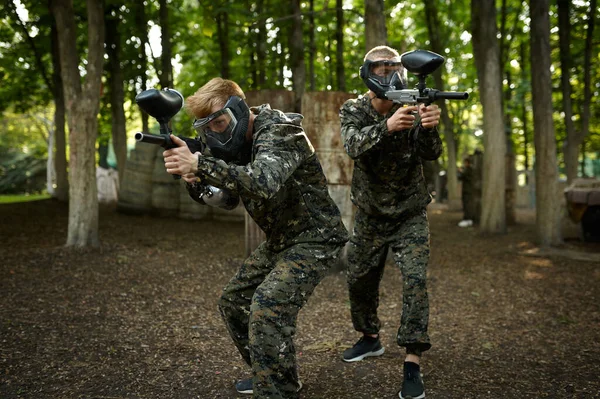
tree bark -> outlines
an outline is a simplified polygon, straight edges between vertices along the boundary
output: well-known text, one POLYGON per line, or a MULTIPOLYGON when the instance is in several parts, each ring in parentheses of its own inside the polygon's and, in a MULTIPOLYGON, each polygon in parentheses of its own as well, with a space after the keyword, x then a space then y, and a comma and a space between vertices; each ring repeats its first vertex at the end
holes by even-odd
MULTIPOLYGON (((593 54, 594 46, 593 39, 593 35, 597 13, 597 0, 590 0, 590 8, 588 16, 588 25, 585 43, 584 58, 584 99, 582 108, 581 125, 581 144, 583 149, 585 149, 585 139, 589 133, 589 125, 591 114, 591 108, 590 110, 592 96, 591 87, 591 61, 593 54)), ((584 158, 586 153, 582 151, 584 158)))
POLYGON ((376 46, 387 45, 387 36, 386 21, 384 11, 384 4, 383 0, 365 0, 365 16, 364 20, 365 32, 365 52, 367 52, 376 46))
MULTIPOLYGON (((149 43, 148 34, 148 23, 143 2, 135 2, 135 20, 137 33, 141 43, 139 57, 139 62, 141 66, 140 71, 141 87, 141 91, 147 90, 147 79, 148 59, 146 53, 146 47, 149 43)), ((148 132, 148 126, 149 115, 140 109, 142 121, 142 132, 148 132)))
POLYGON ((553 111, 552 100, 552 83, 551 79, 549 0, 530 0, 531 29, 530 33, 531 43, 530 58, 531 64, 534 125, 534 140, 536 152, 535 180, 536 184, 536 223, 537 239, 542 247, 561 244, 560 219, 560 199, 557 184, 558 177, 555 134, 552 116, 553 111))
MULTIPOLYGON (((444 100, 438 103, 440 108, 444 135, 448 156, 446 185, 448 192, 448 204, 450 209, 455 210, 460 209, 461 203, 461 196, 458 187, 457 162, 457 147, 454 132, 454 123, 450 117, 448 108, 444 100)), ((441 24, 438 17, 437 9, 433 0, 424 0, 424 8, 432 51, 441 54, 445 46, 441 38, 443 35, 440 31, 441 24)), ((441 67, 433 75, 436 89, 443 91, 444 87, 441 67)))
POLYGON ((104 27, 102 3, 95 0, 87 0, 88 52, 88 60, 83 86, 79 72, 79 61, 77 51, 75 21, 72 0, 56 0, 51 4, 56 21, 58 32, 61 69, 69 125, 70 161, 69 175, 70 179, 68 235, 66 246, 82 247, 99 245, 98 236, 98 204, 95 171, 95 146, 98 128, 97 115, 99 111, 99 105, 104 49, 104 27))
POLYGON ((571 183, 577 176, 579 148, 582 139, 580 134, 575 131, 575 126, 573 120, 572 97, 572 89, 570 81, 572 63, 570 45, 570 0, 558 0, 559 40, 560 54, 562 99, 563 111, 565 115, 564 119, 566 131, 566 144, 563 149, 564 153, 565 166, 567 178, 567 182, 571 183))
POLYGON ((172 49, 168 5, 167 0, 159 0, 160 7, 159 12, 159 20, 161 28, 161 44, 162 48, 161 59, 161 73, 159 79, 162 88, 172 88, 173 84, 172 53, 172 49))
POLYGON ((316 51, 315 36, 315 30, 314 7, 314 0, 310 0, 309 3, 309 74, 308 72, 310 83, 309 81, 309 85, 310 91, 315 91, 316 81, 314 70, 314 63, 316 51))
MULTIPOLYGON (((58 45, 58 31, 54 22, 51 29, 52 41, 52 62, 53 66, 52 81, 53 83, 52 87, 55 106, 54 121, 54 138, 55 156, 54 162, 56 185, 54 192, 54 196, 60 201, 66 202, 69 198, 69 185, 67 168, 66 149, 65 112, 66 114, 63 84, 61 74, 60 57, 58 45)), ((51 5, 49 2, 49 9, 51 5)))
POLYGON ((125 101, 123 83, 123 75, 120 61, 121 47, 120 42, 121 38, 118 29, 119 17, 118 19, 119 8, 115 7, 107 11, 106 28, 106 51, 108 56, 109 78, 110 98, 112 122, 112 141, 117 163, 119 182, 122 182, 127 158, 127 143, 125 114, 123 105, 125 101), (111 10, 116 14, 113 18, 111 15, 111 10))
POLYGON ((506 233, 505 198, 505 169, 497 165, 505 165, 506 141, 503 123, 501 100, 502 96, 499 54, 499 46, 497 36, 495 0, 482 0, 471 2, 471 10, 473 37, 473 47, 478 76, 483 113, 484 131, 483 140, 484 144, 482 203, 480 228, 483 233, 506 233))
POLYGON ((344 56, 344 35, 343 31, 345 24, 344 20, 343 5, 343 0, 336 0, 336 13, 337 17, 336 24, 336 34, 337 48, 336 55, 337 64, 336 62, 337 86, 338 90, 344 92, 346 91, 345 79, 344 56))
POLYGON ((230 79, 229 50, 229 23, 228 12, 222 11, 217 14, 216 18, 217 26, 217 34, 220 52, 221 70, 221 77, 225 79, 230 79))
POLYGON ((293 86, 295 97, 295 112, 301 113, 301 102, 305 91, 306 75, 304 59, 304 49, 303 38, 302 21, 300 4, 300 0, 291 0, 293 20, 292 33, 290 37, 290 52, 293 86))

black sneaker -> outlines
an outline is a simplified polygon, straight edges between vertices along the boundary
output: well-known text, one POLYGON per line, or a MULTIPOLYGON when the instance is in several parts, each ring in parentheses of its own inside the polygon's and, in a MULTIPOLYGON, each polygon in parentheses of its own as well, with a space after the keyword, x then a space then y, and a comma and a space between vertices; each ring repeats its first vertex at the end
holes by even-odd
POLYGON ((404 379, 401 390, 399 393, 399 397, 402 399, 421 399, 425 398, 424 385, 421 377, 420 368, 418 364, 411 362, 404 362, 404 379))
MULTIPOLYGON (((235 385, 235 387, 238 393, 245 394, 253 394, 253 389, 252 378, 248 378, 243 380, 238 381, 235 385)), ((298 386, 299 384, 297 391, 299 391, 302 389, 302 385, 301 381, 298 381, 298 386)))
POLYGON ((347 362, 353 362, 362 360, 367 357, 375 356, 379 356, 384 353, 384 349, 380 342, 379 337, 375 338, 368 336, 363 336, 353 347, 348 349, 343 352, 343 360, 347 362))

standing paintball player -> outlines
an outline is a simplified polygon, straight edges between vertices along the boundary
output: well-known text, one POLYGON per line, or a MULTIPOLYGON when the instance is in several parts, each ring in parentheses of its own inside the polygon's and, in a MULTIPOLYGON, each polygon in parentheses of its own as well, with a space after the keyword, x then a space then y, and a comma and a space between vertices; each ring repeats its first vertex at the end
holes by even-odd
POLYGON ((426 275, 430 252, 428 222, 426 208, 431 199, 426 187, 422 167, 422 160, 436 160, 442 153, 442 144, 436 128, 441 114, 436 105, 403 106, 386 99, 385 93, 389 90, 406 88, 406 74, 397 51, 387 46, 377 46, 367 53, 359 74, 370 91, 357 99, 348 100, 340 109, 341 133, 345 149, 354 162, 352 186, 352 201, 357 207, 354 229, 348 250, 348 284, 353 326, 362 336, 354 346, 343 353, 343 360, 349 362, 359 361, 370 356, 380 356, 385 352, 379 338, 380 321, 377 316, 380 282, 383 274, 388 248, 392 249, 395 262, 403 276, 402 313, 397 338, 397 344, 407 349, 404 365, 404 378, 399 397, 419 399, 426 397, 420 373, 420 356, 431 347, 428 331, 429 310, 426 275))
POLYGON ((181 175, 186 180, 191 197, 199 202, 231 209, 241 199, 248 213, 266 234, 267 239, 251 254, 225 288, 219 302, 219 307, 231 337, 244 359, 252 367, 253 378, 239 381, 236 385, 237 392, 253 394, 255 398, 297 398, 301 385, 297 373, 295 348, 292 339, 295 333, 297 315, 329 268, 336 263, 341 250, 348 239, 348 233, 342 223, 339 210, 328 193, 327 182, 314 150, 301 125, 302 115, 285 113, 270 108, 268 104, 250 109, 244 100, 245 95, 234 81, 214 78, 186 100, 186 108, 196 119, 193 125, 205 147, 202 152, 191 153, 184 142, 172 136, 178 147, 164 152, 165 167, 168 173, 181 175))

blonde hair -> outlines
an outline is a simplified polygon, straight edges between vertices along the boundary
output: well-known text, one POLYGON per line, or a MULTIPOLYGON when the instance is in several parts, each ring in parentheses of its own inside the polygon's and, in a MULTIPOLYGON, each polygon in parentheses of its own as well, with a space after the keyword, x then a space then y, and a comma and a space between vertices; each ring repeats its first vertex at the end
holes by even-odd
POLYGON ((237 96, 245 99, 245 95, 239 85, 233 81, 220 78, 213 78, 203 86, 197 90, 194 94, 186 99, 185 107, 188 113, 198 119, 203 118, 211 114, 215 106, 223 107, 230 96, 237 96))
POLYGON ((391 59, 396 57, 400 57, 399 52, 394 49, 387 46, 383 45, 381 46, 377 46, 371 49, 365 56, 363 61, 372 60, 377 59, 375 58, 391 59))

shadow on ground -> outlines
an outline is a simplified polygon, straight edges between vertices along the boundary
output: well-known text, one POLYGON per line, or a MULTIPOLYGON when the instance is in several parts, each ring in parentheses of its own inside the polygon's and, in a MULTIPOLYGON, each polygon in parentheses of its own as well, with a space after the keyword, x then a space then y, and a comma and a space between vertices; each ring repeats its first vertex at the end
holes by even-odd
MULTIPOLYGON (((233 382, 249 374, 227 335, 216 306, 220 291, 243 260, 244 224, 178 220, 123 215, 106 208, 100 212, 100 249, 69 250, 62 247, 66 239, 67 205, 49 200, 0 206, 2 247, 0 253, 0 398, 236 398, 233 382)), ((598 244, 582 244, 575 235, 569 236, 563 251, 536 252, 533 217, 523 213, 507 235, 482 237, 474 228, 457 228, 460 214, 435 208, 430 210, 432 251, 429 278, 431 308, 430 331, 434 346, 422 359, 427 398, 600 398, 600 264, 595 257, 600 251, 598 244), (563 255, 569 251, 588 254, 580 259, 563 255)), ((387 351, 381 358, 346 365, 340 359, 341 351, 358 338, 351 326, 344 274, 336 271, 324 280, 299 316, 296 343, 300 375, 305 386, 301 398, 396 398, 401 380, 402 353, 394 342, 401 309, 401 276, 392 264, 387 267, 381 289, 380 317, 383 324, 382 339, 387 351)))

